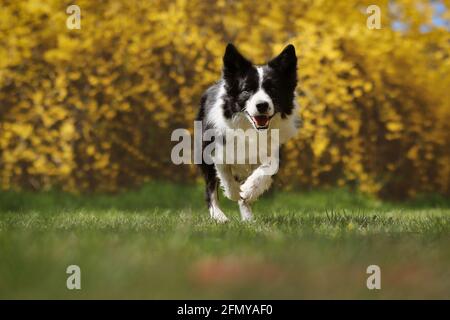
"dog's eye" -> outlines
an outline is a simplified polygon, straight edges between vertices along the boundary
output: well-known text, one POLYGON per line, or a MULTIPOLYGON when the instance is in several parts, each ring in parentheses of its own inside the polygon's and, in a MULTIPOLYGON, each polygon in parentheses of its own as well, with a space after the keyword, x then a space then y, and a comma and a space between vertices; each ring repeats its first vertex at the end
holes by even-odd
POLYGON ((239 98, 244 100, 249 98, 250 96, 250 92, 249 92, 245 90, 241 92, 239 96, 239 98))

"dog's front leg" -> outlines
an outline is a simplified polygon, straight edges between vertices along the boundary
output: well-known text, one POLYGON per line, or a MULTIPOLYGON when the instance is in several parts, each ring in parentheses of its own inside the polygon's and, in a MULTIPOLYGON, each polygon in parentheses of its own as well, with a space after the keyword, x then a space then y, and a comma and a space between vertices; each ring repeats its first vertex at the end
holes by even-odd
POLYGON ((258 167, 246 180, 240 187, 241 193, 240 191, 240 196, 245 202, 250 203, 254 201, 262 194, 267 190, 268 190, 272 182, 272 176, 265 174, 261 167, 258 167))
POLYGON ((222 164, 216 164, 216 169, 219 180, 225 196, 229 199, 237 202, 240 198, 240 186, 238 182, 234 178, 232 174, 230 165, 222 164))
POLYGON ((253 216, 250 204, 245 200, 244 199, 240 199, 239 202, 238 201, 242 221, 251 221, 253 220, 253 216))
POLYGON ((240 187, 240 196, 246 203, 250 203, 254 201, 261 195, 270 188, 273 180, 272 177, 278 170, 278 158, 274 158, 269 161, 259 166, 246 180, 240 187))

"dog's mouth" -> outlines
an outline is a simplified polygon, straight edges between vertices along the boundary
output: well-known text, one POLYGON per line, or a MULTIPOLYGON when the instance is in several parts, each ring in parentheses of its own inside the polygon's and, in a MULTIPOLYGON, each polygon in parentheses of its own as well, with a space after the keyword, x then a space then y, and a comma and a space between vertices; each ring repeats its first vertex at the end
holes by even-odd
POLYGON ((260 115, 252 116, 247 113, 248 116, 256 129, 260 130, 267 129, 269 126, 272 116, 262 115, 260 115))

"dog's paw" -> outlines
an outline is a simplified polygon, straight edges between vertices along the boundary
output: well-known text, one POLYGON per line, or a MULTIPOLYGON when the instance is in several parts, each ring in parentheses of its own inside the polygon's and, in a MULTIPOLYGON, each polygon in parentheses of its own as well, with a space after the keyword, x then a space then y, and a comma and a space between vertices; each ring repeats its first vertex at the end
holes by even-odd
POLYGON ((240 198, 244 200, 249 203, 255 201, 259 195, 257 193, 257 189, 255 185, 249 181, 246 181, 245 183, 240 186, 240 198))
POLYGON ((229 221, 229 220, 223 212, 218 208, 210 208, 210 215, 212 219, 219 223, 225 223, 229 221))
POLYGON ((241 215, 241 217, 243 222, 252 222, 254 221, 252 211, 250 205, 243 200, 239 200, 239 207, 241 215))
POLYGON ((272 179, 270 176, 263 176, 256 179, 247 179, 244 184, 240 185, 240 197, 247 202, 250 203, 254 201, 263 193, 268 189, 269 189, 272 179))

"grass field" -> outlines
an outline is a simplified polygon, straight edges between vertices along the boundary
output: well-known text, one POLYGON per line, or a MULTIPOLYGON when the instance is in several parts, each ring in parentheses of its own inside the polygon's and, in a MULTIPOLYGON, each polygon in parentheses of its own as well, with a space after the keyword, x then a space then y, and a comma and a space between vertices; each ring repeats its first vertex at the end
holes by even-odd
POLYGON ((0 298, 186 298, 190 299, 243 298, 285 298, 292 299, 315 298, 450 298, 450 205, 447 199, 426 200, 399 204, 381 202, 341 190, 294 193, 279 192, 261 199, 255 206, 256 222, 241 223, 236 205, 222 199, 224 211, 232 221, 224 226, 210 221, 203 200, 202 187, 177 186, 163 183, 152 183, 139 190, 114 196, 100 195, 79 197, 58 192, 36 193, 0 192, 0 298), (66 285, 66 267, 72 263, 81 267, 81 290, 67 290, 66 285), (366 286, 366 268, 373 263, 381 267, 381 290, 368 290, 366 286))

